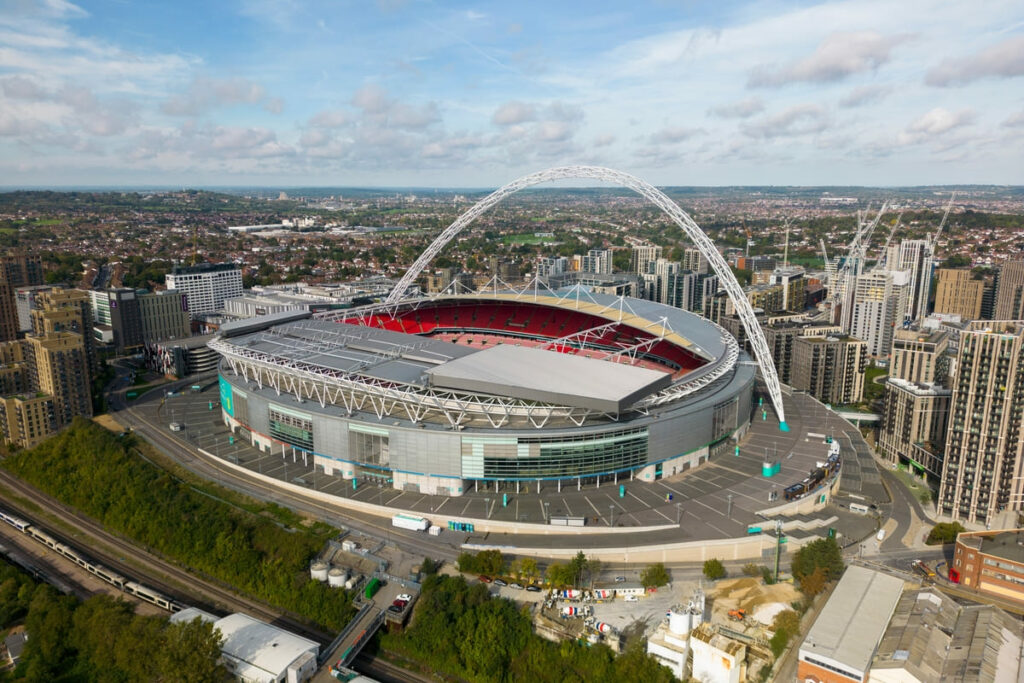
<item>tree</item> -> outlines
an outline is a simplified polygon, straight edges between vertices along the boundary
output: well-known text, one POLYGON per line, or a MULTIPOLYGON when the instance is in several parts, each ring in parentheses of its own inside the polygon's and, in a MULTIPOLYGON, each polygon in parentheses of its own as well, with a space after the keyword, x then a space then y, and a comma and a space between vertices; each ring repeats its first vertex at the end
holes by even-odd
POLYGON ((785 610, 775 615, 772 627, 774 631, 785 630, 792 635, 798 634, 800 630, 800 616, 795 610, 785 610))
POLYGON ((840 548, 833 538, 820 538, 800 548, 794 556, 792 563, 792 574, 799 581, 802 577, 810 575, 818 566, 824 570, 826 581, 837 580, 841 575, 845 566, 842 559, 840 548))
POLYGON ((583 576, 587 563, 587 559, 585 555, 582 551, 578 551, 578 552, 569 563, 569 567, 571 574, 571 584, 578 587, 583 584, 583 576))
POLYGON ((666 569, 664 564, 659 562, 648 566, 641 572, 641 583, 646 587, 654 586, 659 587, 666 585, 671 579, 666 569))
POLYGON ((703 575, 710 580, 716 580, 724 578, 727 576, 727 570, 719 559, 714 558, 706 560, 703 565, 703 575))
POLYGON ((800 577, 799 581, 800 589, 807 597, 812 598, 824 590, 826 579, 826 575, 825 570, 821 567, 815 567, 811 573, 800 577))
POLYGON ((212 624, 197 617, 189 622, 170 624, 164 633, 163 646, 158 649, 159 671, 169 673, 173 672, 171 680, 193 683, 213 683, 224 680, 227 671, 219 661, 223 640, 220 633, 212 624))
POLYGON ((538 564, 536 559, 532 557, 522 557, 519 564, 521 576, 531 582, 539 576, 538 564))
POLYGON ((597 558, 588 558, 586 565, 586 570, 589 580, 590 585, 592 588, 596 578, 599 577, 603 568, 603 562, 597 558))
POLYGON ((958 535, 967 530, 958 522, 950 523, 939 523, 935 525, 929 533, 926 543, 930 545, 951 543, 955 542, 958 535))

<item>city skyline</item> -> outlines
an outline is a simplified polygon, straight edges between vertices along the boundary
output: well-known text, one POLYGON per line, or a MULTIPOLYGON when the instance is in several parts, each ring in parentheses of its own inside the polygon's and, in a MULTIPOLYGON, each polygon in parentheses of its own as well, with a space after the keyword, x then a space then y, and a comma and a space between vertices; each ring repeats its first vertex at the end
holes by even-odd
POLYGON ((1024 11, 1013 2, 988 3, 983 14, 961 4, 852 2, 752 4, 654 3, 625 11, 590 7, 382 2, 362 7, 299 2, 161 6, 51 0, 9 4, 0 16, 0 169, 5 186, 119 185, 264 185, 481 187, 500 185, 524 173, 555 165, 587 163, 622 169, 658 185, 826 185, 1022 184, 1019 162, 1024 150, 1024 101, 1013 87, 1024 75, 1024 11))

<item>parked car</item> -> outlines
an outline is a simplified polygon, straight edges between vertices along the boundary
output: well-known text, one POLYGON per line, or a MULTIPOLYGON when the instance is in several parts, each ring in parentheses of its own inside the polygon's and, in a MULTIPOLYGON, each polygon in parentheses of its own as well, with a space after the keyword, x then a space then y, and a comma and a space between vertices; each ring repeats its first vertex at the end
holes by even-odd
POLYGON ((526 590, 530 592, 540 592, 542 588, 538 587, 540 586, 532 585, 533 584, 526 586, 526 590))
POLYGON ((509 584, 510 588, 518 590, 522 590, 524 586, 516 582, 514 582, 509 584))
POLYGON ((495 585, 500 586, 507 586, 508 584, 503 579, 499 578, 495 578, 493 581, 495 585))
POLYGON ((627 577, 623 576, 616 576, 614 580, 617 583, 625 582, 627 577))
POLYGON ((400 609, 404 609, 404 607, 408 604, 408 600, 397 599, 393 601, 392 605, 400 609))
POLYGON ((627 602, 638 602, 639 598, 635 595, 628 595, 623 599, 627 602))
POLYGON ((394 605, 392 605, 387 608, 389 612, 391 612, 395 614, 401 614, 403 608, 398 607, 394 605))
POLYGON ((412 600, 412 596, 410 594, 402 593, 398 595, 396 599, 399 600, 403 601, 408 602, 412 600))
POLYGON ((478 578, 480 582, 487 583, 491 583, 492 579, 489 577, 485 575, 480 575, 478 578))

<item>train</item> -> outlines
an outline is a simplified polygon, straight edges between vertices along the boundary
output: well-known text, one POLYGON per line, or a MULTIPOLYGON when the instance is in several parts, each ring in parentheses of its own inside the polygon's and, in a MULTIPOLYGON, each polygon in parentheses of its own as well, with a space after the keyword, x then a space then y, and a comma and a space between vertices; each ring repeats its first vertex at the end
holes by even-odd
POLYGON ((808 476, 799 482, 785 488, 784 493, 785 500, 790 501, 799 499, 813 491, 823 482, 837 473, 841 466, 841 459, 838 442, 833 441, 830 446, 828 458, 823 462, 818 462, 816 467, 810 472, 808 476))
POLYGON ((66 544, 58 541, 42 529, 24 520, 0 509, 0 520, 51 549, 107 583, 122 591, 173 613, 180 611, 186 607, 156 590, 145 585, 128 579, 86 556, 66 544))

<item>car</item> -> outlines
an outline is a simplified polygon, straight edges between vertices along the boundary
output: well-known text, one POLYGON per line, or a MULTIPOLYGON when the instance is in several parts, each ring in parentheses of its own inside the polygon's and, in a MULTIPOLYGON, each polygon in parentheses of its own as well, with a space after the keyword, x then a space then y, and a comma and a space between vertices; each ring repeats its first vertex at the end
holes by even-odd
POLYGON ((616 576, 614 580, 617 583, 625 582, 627 577, 623 576, 616 576))
POLYGON ((508 584, 503 579, 499 578, 495 578, 493 582, 494 582, 495 585, 500 586, 507 586, 508 584))
POLYGON ((403 609, 408 603, 408 601, 399 599, 397 599, 393 601, 392 606, 398 607, 399 609, 403 609))
POLYGON ((524 586, 516 582, 514 582, 509 584, 510 588, 518 590, 522 590, 524 586))
POLYGON ((541 590, 542 589, 538 586, 534 585, 529 585, 524 589, 530 592, 540 592, 541 590))
POLYGON ((491 583, 492 579, 489 577, 485 575, 479 575, 478 580, 484 583, 491 583))
POLYGON ((392 605, 386 609, 390 612, 396 614, 401 614, 402 610, 403 609, 394 605, 392 605))
POLYGON ((628 595, 623 599, 627 602, 638 602, 639 598, 635 595, 628 595))
POLYGON ((397 595, 396 600, 405 601, 405 602, 409 602, 412 600, 412 596, 410 594, 404 593, 400 593, 402 594, 397 595))

